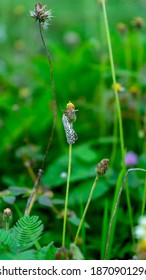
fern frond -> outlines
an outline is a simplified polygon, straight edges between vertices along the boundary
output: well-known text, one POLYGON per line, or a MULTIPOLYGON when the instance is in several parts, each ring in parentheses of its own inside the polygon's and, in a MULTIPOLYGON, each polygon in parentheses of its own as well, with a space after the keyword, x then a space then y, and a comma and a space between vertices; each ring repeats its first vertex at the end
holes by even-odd
POLYGON ((20 218, 16 224, 16 226, 14 226, 13 233, 18 243, 19 249, 20 251, 25 250, 29 248, 35 244, 38 240, 43 230, 43 226, 41 221, 40 221, 38 216, 25 216, 21 218, 20 218))

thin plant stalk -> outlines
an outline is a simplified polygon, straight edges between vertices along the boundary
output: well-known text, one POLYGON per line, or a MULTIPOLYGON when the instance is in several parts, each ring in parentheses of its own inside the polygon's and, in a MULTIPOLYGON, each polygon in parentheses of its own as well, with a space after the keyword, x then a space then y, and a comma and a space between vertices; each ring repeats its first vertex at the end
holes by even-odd
POLYGON ((64 248, 65 244, 66 228, 67 217, 68 201, 69 191, 70 179, 71 169, 72 153, 72 144, 69 144, 69 153, 68 168, 67 183, 66 189, 65 204, 64 215, 63 228, 62 241, 62 245, 64 248))
POLYGON ((125 185, 126 179, 129 173, 135 171, 139 171, 146 172, 146 169, 138 168, 130 168, 132 169, 128 169, 124 178, 122 184, 118 193, 117 200, 116 198, 114 208, 110 222, 108 233, 107 241, 106 243, 106 247, 104 259, 105 261, 107 258, 109 247, 110 240, 111 236, 112 229, 115 218, 115 217, 117 210, 121 195, 125 185))
POLYGON ((6 232, 10 231, 9 230, 9 222, 6 221, 5 228, 6 226, 6 232))
POLYGON ((52 141, 54 133, 56 120, 57 116, 57 106, 56 97, 54 81, 54 76, 52 63, 51 56, 46 45, 42 30, 41 22, 39 20, 39 30, 41 39, 47 56, 50 68, 51 85, 52 89, 52 93, 54 104, 54 117, 52 129, 48 144, 46 150, 44 158, 42 164, 42 170, 44 170, 44 166, 47 158, 48 152, 50 148, 52 141))
POLYGON ((146 177, 145 179, 144 188, 144 192, 142 206, 141 215, 144 215, 145 210, 146 206, 146 177))
POLYGON ((111 69, 113 82, 115 96, 117 111, 119 123, 120 141, 121 147, 122 159, 123 164, 124 162, 125 157, 124 144, 123 129, 122 122, 122 118, 120 105, 119 100, 118 93, 116 85, 116 77, 114 64, 112 48, 110 36, 109 27, 108 22, 106 9, 105 0, 102 0, 103 14, 104 18, 105 28, 107 39, 109 54, 110 61, 111 65, 111 69))
MULTIPOLYGON (((103 14, 104 18, 105 28, 107 39, 109 54, 110 61, 111 67, 112 76, 114 88, 115 97, 116 103, 117 113, 119 125, 120 143, 121 148, 122 162, 122 168, 124 172, 125 173, 126 173, 125 156, 124 141, 123 132, 122 117, 120 105, 117 88, 116 85, 116 78, 114 62, 112 48, 110 34, 107 15, 106 9, 105 0, 102 0, 103 14)), ((132 211, 130 199, 128 184, 126 186, 126 195, 128 207, 130 221, 131 229, 131 233, 132 231, 133 226, 132 211)))
POLYGON ((114 121, 113 126, 114 124, 113 134, 113 138, 114 140, 112 148, 110 163, 110 167, 112 168, 113 167, 116 154, 117 147, 118 131, 118 124, 117 113, 114 107, 114 121))
POLYGON ((39 19, 39 30, 41 39, 48 59, 50 70, 51 82, 52 92, 54 103, 54 117, 53 124, 50 137, 48 143, 43 160, 41 168, 38 173, 38 177, 36 178, 34 186, 30 196, 27 202, 27 203, 24 216, 25 215, 29 215, 36 199, 37 194, 40 186, 40 183, 45 164, 47 157, 52 141, 54 133, 56 120, 57 114, 56 96, 54 82, 53 66, 52 65, 51 57, 46 45, 42 30, 41 22, 39 19))
POLYGON ((109 202, 107 198, 104 203, 104 212, 103 216, 102 229, 102 233, 101 246, 101 250, 100 257, 101 255, 100 259, 103 260, 104 256, 106 243, 108 228, 108 222, 109 218, 108 218, 109 202))
POLYGON ((30 215, 30 213, 36 199, 37 194, 39 189, 41 177, 42 177, 43 171, 42 169, 39 169, 38 175, 33 188, 30 196, 28 199, 24 215, 26 216, 30 215))
POLYGON ((97 175, 92 186, 88 199, 87 203, 84 210, 82 217, 80 221, 80 223, 75 237, 74 244, 77 244, 78 238, 83 222, 85 218, 85 216, 87 212, 89 205, 91 201, 92 196, 96 186, 96 184, 98 180, 99 176, 97 175))

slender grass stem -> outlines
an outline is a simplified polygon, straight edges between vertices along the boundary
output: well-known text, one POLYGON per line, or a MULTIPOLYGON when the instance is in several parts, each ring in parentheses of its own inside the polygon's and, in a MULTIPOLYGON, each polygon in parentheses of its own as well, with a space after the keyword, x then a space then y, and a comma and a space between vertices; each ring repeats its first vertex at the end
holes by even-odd
POLYGON ((69 191, 70 179, 71 169, 72 153, 72 144, 69 144, 69 154, 68 169, 67 183, 66 190, 65 203, 64 216, 63 227, 62 242, 62 246, 65 246, 65 242, 66 228, 67 215, 68 201, 69 191))
POLYGON ((119 123, 120 141, 121 147, 122 159, 123 165, 124 163, 125 156, 124 145, 123 129, 122 122, 122 118, 120 105, 119 100, 118 93, 116 85, 116 77, 115 72, 114 61, 113 57, 111 41, 110 36, 109 27, 108 22, 106 9, 105 0, 102 0, 103 14, 104 18, 105 28, 107 39, 109 54, 110 61, 111 67, 112 76, 114 88, 115 97, 117 110, 119 123))
POLYGON ((114 208, 110 222, 108 233, 107 241, 106 243, 106 247, 104 259, 105 261, 107 258, 108 252, 110 240, 111 236, 112 228, 115 218, 115 217, 117 210, 121 195, 125 185, 126 179, 129 173, 133 171, 139 171, 146 172, 146 170, 141 168, 130 168, 132 169, 128 169, 128 171, 127 171, 122 183, 122 184, 118 193, 118 195, 116 199, 114 208))
POLYGON ((38 175, 33 188, 30 196, 28 199, 24 215, 26 216, 30 215, 31 210, 34 204, 37 194, 40 184, 40 182, 42 175, 43 172, 41 168, 38 173, 38 175))
POLYGON ((116 113, 114 109, 114 125, 113 134, 114 142, 112 148, 110 163, 110 167, 112 168, 113 167, 116 154, 118 138, 118 124, 117 115, 117 111, 116 113))
POLYGON ((98 180, 99 176, 97 175, 95 179, 89 195, 88 200, 83 213, 79 226, 75 237, 74 244, 77 244, 78 238, 82 225, 85 218, 86 213, 88 209, 92 196, 93 193, 96 186, 96 184, 98 180))
POLYGON ((146 177, 145 179, 144 188, 144 192, 142 206, 141 215, 144 215, 146 203, 146 177))
POLYGON ((47 158, 48 152, 50 148, 52 141, 54 133, 56 121, 57 115, 57 106, 56 97, 54 81, 54 76, 52 63, 51 56, 46 45, 42 30, 41 22, 39 20, 39 26, 40 36, 46 53, 48 60, 50 68, 51 85, 52 89, 52 93, 54 104, 54 117, 52 129, 51 133, 46 150, 45 155, 43 160, 41 169, 44 170, 44 166, 47 158))
POLYGON ((35 182, 33 189, 27 203, 24 216, 25 215, 29 215, 33 206, 40 186, 40 182, 44 168, 48 154, 52 141, 54 133, 56 120, 57 114, 56 96, 54 83, 54 79, 53 68, 50 54, 46 45, 42 30, 41 22, 39 19, 39 30, 41 39, 48 59, 50 70, 51 81, 52 93, 54 104, 54 116, 52 128, 50 137, 48 143, 43 160, 41 168, 38 173, 38 177, 35 179, 34 175, 32 172, 32 170, 28 169, 29 173, 31 176, 35 181, 35 182))
MULTIPOLYGON (((124 139, 123 132, 122 117, 120 105, 118 93, 116 85, 116 78, 114 62, 112 48, 110 34, 107 15, 106 9, 105 0, 102 0, 103 14, 104 18, 105 28, 106 34, 110 60, 112 76, 113 81, 114 89, 116 104, 117 112, 119 127, 120 142, 122 159, 122 168, 124 172, 125 174, 126 172, 125 158, 124 139)), ((128 184, 126 184, 126 195, 128 208, 129 214, 130 223, 131 227, 131 231, 132 233, 133 226, 132 211, 130 199, 129 190, 128 184)))

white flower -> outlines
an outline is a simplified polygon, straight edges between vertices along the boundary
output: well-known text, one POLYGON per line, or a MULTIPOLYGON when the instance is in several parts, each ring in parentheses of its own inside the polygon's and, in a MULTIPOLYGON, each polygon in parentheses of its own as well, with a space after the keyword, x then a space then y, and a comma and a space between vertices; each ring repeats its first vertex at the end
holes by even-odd
POLYGON ((44 6, 40 3, 37 3, 35 6, 34 11, 30 11, 30 16, 34 18, 37 22, 38 19, 39 21, 44 28, 47 28, 52 17, 53 17, 52 15, 52 11, 50 10, 46 10, 46 6, 44 6))
POLYGON ((138 224, 134 229, 134 234, 137 239, 139 239, 146 240, 146 216, 142 216, 139 218, 139 222, 138 224))

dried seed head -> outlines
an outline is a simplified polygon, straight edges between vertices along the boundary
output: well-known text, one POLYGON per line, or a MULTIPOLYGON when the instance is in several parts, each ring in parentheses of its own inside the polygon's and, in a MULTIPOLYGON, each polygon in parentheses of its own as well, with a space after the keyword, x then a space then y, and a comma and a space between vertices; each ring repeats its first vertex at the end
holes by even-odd
POLYGON ((117 28, 120 33, 123 34, 127 33, 128 29, 127 31, 127 26, 123 23, 121 22, 117 24, 117 28))
POLYGON ((137 17, 133 20, 132 24, 135 28, 140 29, 144 26, 144 19, 141 17, 137 17))
POLYGON ((139 86, 135 85, 132 85, 129 90, 132 95, 138 95, 140 93, 140 89, 139 86))
POLYGON ((108 169, 108 167, 109 159, 104 159, 100 161, 97 166, 96 171, 99 176, 104 176, 105 174, 108 169))
POLYGON ((38 19, 44 28, 48 26, 50 21, 52 17, 52 11, 50 10, 46 10, 46 6, 44 6, 39 2, 35 5, 34 10, 35 11, 30 11, 30 16, 34 18, 37 22, 38 19))
POLYGON ((7 208, 5 210, 4 208, 3 216, 3 220, 6 222, 10 222, 12 219, 12 213, 11 209, 7 208))

